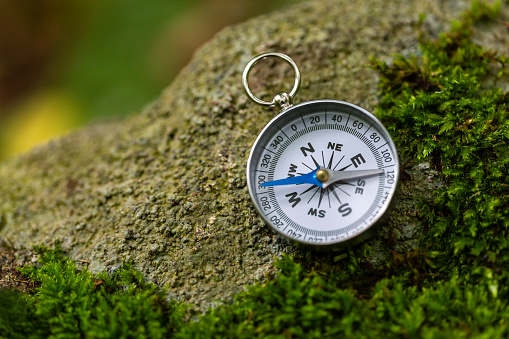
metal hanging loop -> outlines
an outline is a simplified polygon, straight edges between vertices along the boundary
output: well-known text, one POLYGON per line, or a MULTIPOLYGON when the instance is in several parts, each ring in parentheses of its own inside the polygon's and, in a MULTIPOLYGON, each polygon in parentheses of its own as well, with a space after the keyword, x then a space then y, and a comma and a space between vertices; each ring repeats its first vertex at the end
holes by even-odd
POLYGON ((291 106, 292 100, 300 86, 301 76, 298 67, 294 61, 288 56, 284 54, 271 52, 272 53, 267 53, 261 54, 253 58, 246 66, 243 73, 242 79, 242 83, 247 95, 255 102, 260 105, 272 107, 275 106, 283 110, 290 106, 291 106), (288 63, 292 66, 295 72, 295 78, 294 85, 290 93, 288 94, 284 92, 277 94, 271 102, 260 99, 253 94, 249 88, 248 79, 249 74, 255 64, 259 61, 269 57, 276 57, 282 59, 288 63))

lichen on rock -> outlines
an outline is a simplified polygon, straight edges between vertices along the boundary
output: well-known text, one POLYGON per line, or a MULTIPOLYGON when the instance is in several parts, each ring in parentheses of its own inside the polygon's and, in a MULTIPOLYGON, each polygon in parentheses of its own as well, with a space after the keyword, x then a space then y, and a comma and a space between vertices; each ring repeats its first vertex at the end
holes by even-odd
MULTIPOLYGON (((416 28, 421 13, 428 13, 424 26, 432 36, 442 30, 451 19, 470 5, 469 1, 395 1, 372 0, 361 2, 336 0, 308 2, 225 29, 199 51, 190 63, 156 101, 138 114, 126 120, 103 123, 74 132, 0 165, 0 236, 21 247, 36 244, 52 245, 58 238, 72 259, 88 261, 91 271, 115 271, 124 261, 132 261, 147 279, 168 288, 169 296, 205 308, 216 302, 222 302, 252 283, 266 279, 275 274, 271 261, 282 253, 289 253, 311 265, 324 259, 334 262, 338 254, 314 254, 292 246, 271 232, 264 224, 252 205, 246 188, 245 167, 251 146, 259 132, 274 114, 250 102, 244 93, 240 81, 243 68, 254 55, 268 51, 284 52, 292 57, 302 70, 302 85, 295 101, 329 98, 348 101, 371 110, 377 105, 377 74, 369 67, 371 57, 389 61, 394 53, 405 55, 418 52, 416 28)), ((440 184, 439 175, 424 164, 417 164, 407 170, 410 178, 403 182, 399 202, 389 223, 370 241, 347 253, 377 268, 393 253, 405 253, 414 250, 422 230, 414 201, 427 197, 440 184)), ((253 89, 261 96, 277 92, 283 78, 291 78, 291 69, 272 65, 253 72, 253 89)), ((507 47, 507 39, 489 42, 507 47)))

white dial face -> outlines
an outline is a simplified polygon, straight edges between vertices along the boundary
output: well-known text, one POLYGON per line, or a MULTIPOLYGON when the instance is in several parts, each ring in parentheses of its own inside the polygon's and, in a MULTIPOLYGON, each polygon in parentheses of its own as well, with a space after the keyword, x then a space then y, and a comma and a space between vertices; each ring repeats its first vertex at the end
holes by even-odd
POLYGON ((295 106, 279 115, 268 124, 255 143, 248 164, 248 185, 251 196, 258 210, 268 224, 278 232, 299 242, 317 245, 328 245, 347 242, 368 230, 387 212, 389 204, 394 195, 399 177, 399 164, 394 143, 381 123, 370 113, 354 105, 337 101, 314 101, 295 106), (320 168, 328 170, 328 181, 316 181, 316 170, 320 168), (345 173, 351 177, 342 180, 345 173))

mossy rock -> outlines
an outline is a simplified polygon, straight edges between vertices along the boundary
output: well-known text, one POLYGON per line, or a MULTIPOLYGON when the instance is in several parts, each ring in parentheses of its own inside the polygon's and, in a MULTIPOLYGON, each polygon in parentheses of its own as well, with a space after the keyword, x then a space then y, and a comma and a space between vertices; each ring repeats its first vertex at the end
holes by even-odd
MULTIPOLYGON (((245 167, 250 148, 257 134, 276 112, 267 110, 249 101, 243 91, 240 81, 243 68, 254 55, 268 51, 278 51, 290 55, 301 68, 302 84, 295 101, 329 98, 348 101, 372 111, 378 103, 376 71, 369 67, 371 58, 390 61, 394 53, 405 55, 419 53, 416 29, 420 22, 420 14, 427 13, 423 26, 432 36, 444 30, 450 21, 471 6, 469 1, 396 1, 370 0, 361 2, 341 1, 314 1, 305 3, 225 29, 197 53, 191 62, 157 100, 141 112, 126 120, 101 123, 69 134, 0 165, 0 235, 19 248, 41 243, 50 246, 58 239, 70 257, 88 266, 93 272, 117 270, 124 261, 132 261, 148 280, 167 287, 170 297, 186 301, 203 309, 215 302, 227 300, 248 285, 270 277, 275 273, 272 263, 275 257, 287 252, 306 265, 319 267, 323 262, 333 263, 346 255, 338 253, 314 253, 294 247, 271 232, 256 213, 248 195, 245 179, 245 167)), ((346 256, 356 256, 358 262, 378 268, 392 255, 409 253, 416 248, 423 228, 415 203, 431 196, 431 192, 442 185, 440 174, 424 163, 407 168, 398 204, 389 223, 371 240, 347 252, 346 256)), ((291 69, 266 67, 253 74, 253 88, 261 97, 286 89, 278 87, 291 83, 291 69)), ((509 44, 505 27, 487 25, 479 30, 480 42, 486 39, 490 47, 508 51, 509 44)))

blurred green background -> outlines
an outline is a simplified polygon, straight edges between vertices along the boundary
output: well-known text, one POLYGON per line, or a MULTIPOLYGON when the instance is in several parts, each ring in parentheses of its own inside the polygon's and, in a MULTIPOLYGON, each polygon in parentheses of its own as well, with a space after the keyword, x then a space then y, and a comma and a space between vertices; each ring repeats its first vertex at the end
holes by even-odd
POLYGON ((243 21, 250 17, 280 8, 296 1, 288 0, 165 0, 0 0, 0 160, 27 150, 37 144, 77 127, 102 118, 129 114, 137 111, 156 97, 190 59, 195 50, 225 26, 243 21))

